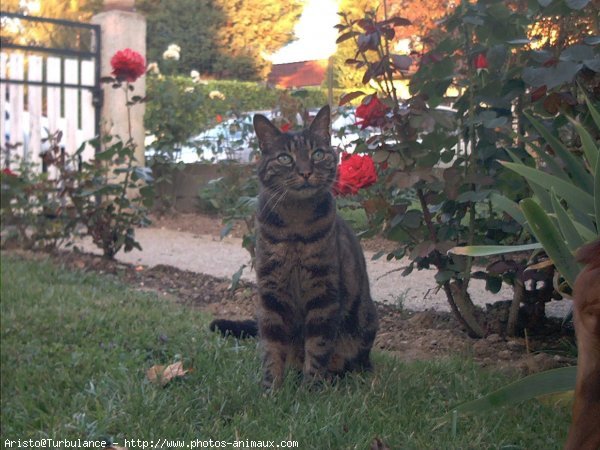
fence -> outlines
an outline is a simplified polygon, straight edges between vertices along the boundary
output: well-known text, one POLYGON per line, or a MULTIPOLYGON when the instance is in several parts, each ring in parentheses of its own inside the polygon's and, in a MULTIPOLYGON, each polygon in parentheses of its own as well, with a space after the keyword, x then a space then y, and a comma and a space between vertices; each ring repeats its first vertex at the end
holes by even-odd
MULTIPOLYGON (((99 25, 1 12, 0 91, 0 147, 4 153, 2 166, 10 167, 15 165, 20 157, 42 168, 41 155, 46 148, 45 140, 49 135, 59 130, 64 134, 60 144, 66 153, 72 154, 86 141, 99 134, 99 126, 101 102, 100 75, 101 34, 99 25)), ((82 160, 92 159, 95 149, 87 143, 82 154, 82 160)))

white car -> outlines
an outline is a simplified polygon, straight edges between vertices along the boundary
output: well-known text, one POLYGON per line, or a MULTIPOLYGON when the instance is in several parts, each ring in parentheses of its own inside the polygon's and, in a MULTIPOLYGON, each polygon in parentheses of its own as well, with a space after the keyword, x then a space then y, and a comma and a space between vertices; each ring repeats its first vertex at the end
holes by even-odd
MULTIPOLYGON (((247 163, 251 162, 258 148, 252 122, 253 115, 259 113, 271 118, 273 114, 269 111, 258 111, 245 114, 241 117, 228 119, 205 131, 192 138, 173 155, 174 162, 191 163, 201 162, 236 161, 242 163, 247 163)), ((151 157, 155 154, 152 145, 156 138, 152 135, 146 137, 145 143, 146 147, 146 157, 151 157)))

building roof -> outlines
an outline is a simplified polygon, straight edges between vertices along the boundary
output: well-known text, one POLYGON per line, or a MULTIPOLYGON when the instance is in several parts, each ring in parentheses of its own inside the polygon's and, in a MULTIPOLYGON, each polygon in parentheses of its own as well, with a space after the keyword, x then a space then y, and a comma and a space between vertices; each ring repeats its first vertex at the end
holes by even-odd
POLYGON ((282 88, 297 88, 311 86, 319 86, 325 81, 328 63, 328 60, 313 60, 308 61, 279 64, 273 64, 271 71, 268 77, 268 83, 282 88))

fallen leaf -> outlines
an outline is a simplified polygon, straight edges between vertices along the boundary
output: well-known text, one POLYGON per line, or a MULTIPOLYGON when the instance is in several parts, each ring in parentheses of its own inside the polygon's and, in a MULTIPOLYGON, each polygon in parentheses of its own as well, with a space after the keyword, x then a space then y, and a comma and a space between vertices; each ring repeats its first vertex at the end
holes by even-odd
POLYGON ((179 361, 168 366, 161 365, 157 365, 153 366, 146 371, 146 375, 149 381, 153 383, 160 384, 164 386, 168 383, 174 378, 178 377, 182 377, 190 370, 183 370, 183 362, 179 361))
POLYGON ((537 270, 544 269, 550 267, 554 265, 553 261, 549 259, 548 259, 535 264, 533 264, 527 267, 526 270, 537 270))

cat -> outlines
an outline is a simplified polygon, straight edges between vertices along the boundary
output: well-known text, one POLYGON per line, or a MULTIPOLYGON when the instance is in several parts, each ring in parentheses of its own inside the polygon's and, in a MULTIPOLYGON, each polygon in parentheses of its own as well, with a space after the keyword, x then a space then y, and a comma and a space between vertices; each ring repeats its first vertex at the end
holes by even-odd
POLYGON ((217 320, 211 324, 211 329, 240 336, 258 333, 263 351, 263 388, 272 389, 281 386, 287 366, 302 371, 304 381, 313 384, 350 371, 371 368, 370 352, 378 329, 378 320, 375 305, 371 297, 364 255, 352 229, 337 213, 332 188, 336 178, 338 155, 331 146, 329 105, 319 111, 309 127, 299 132, 282 132, 263 115, 255 114, 253 122, 261 153, 258 170, 261 189, 259 194, 257 211, 256 268, 259 297, 257 331, 256 324, 217 320))

